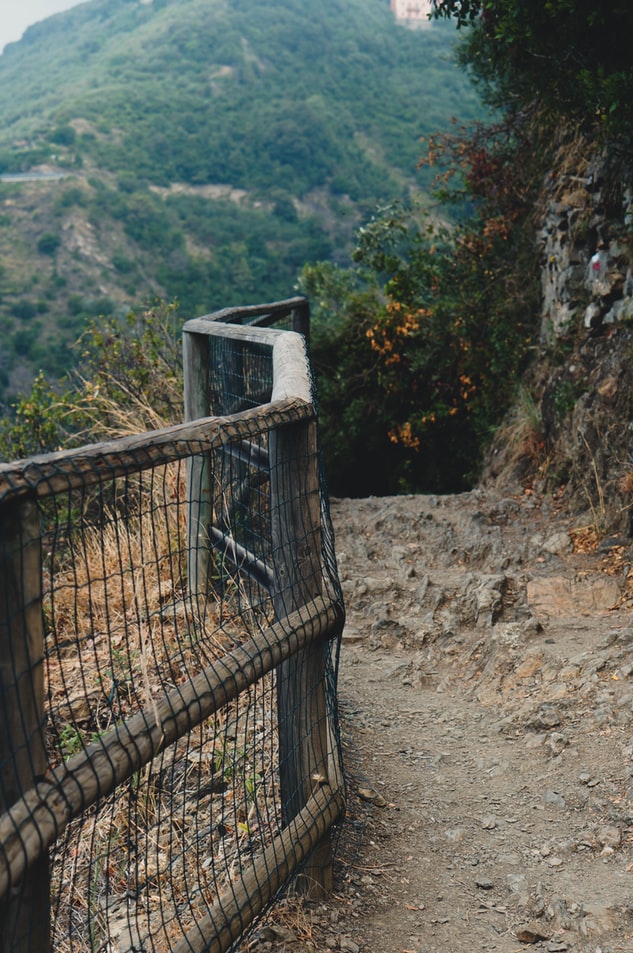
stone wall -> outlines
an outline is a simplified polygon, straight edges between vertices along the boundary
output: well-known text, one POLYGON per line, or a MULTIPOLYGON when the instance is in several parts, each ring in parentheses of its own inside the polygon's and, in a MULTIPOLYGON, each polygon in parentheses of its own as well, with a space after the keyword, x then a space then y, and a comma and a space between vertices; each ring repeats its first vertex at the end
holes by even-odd
POLYGON ((564 153, 556 170, 547 177, 538 214, 537 246, 541 261, 542 301, 540 319, 540 347, 524 381, 523 402, 518 401, 494 440, 485 463, 483 482, 503 485, 514 479, 546 491, 555 491, 580 525, 593 525, 601 537, 611 535, 633 547, 633 274, 633 178, 622 160, 584 154, 582 143, 564 153))
POLYGON ((589 331, 633 318, 633 190, 628 173, 621 165, 599 158, 589 159, 581 155, 576 156, 576 162, 551 175, 545 185, 545 197, 538 241, 542 262, 542 295, 541 342, 546 344, 566 335, 579 324, 589 331))

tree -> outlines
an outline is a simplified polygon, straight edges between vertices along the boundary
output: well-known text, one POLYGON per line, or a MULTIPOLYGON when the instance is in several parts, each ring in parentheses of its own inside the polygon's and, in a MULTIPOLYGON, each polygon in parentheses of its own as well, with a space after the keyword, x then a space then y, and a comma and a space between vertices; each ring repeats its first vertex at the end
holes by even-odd
POLYGON ((46 231, 40 238, 37 243, 38 251, 42 254, 53 256, 61 244, 61 238, 57 235, 46 231))
MULTIPOLYGON (((511 401, 534 340, 537 305, 531 230, 515 227, 516 195, 499 189, 480 203, 480 214, 450 229, 437 223, 420 210, 394 205, 384 209, 360 231, 353 270, 344 271, 323 265, 304 270, 303 289, 312 297, 315 317, 313 352, 319 382, 320 408, 329 480, 335 493, 357 495, 418 491, 446 492, 467 489, 478 474, 483 449, 511 401), (522 270, 522 279, 517 285, 509 261, 522 270)), ((482 137, 471 143, 471 165, 482 164, 482 137)), ((497 162, 497 175, 485 178, 489 183, 503 177, 503 166, 488 140, 490 163, 497 162)), ((473 179, 482 192, 484 185, 473 179)))
POLYGON ((633 143, 633 119, 630 108, 633 91, 633 8, 629 3, 601 4, 591 0, 534 0, 528 3, 517 0, 432 0, 436 18, 455 18, 459 28, 469 26, 467 38, 461 52, 461 60, 485 86, 492 101, 505 109, 519 109, 536 101, 547 114, 577 121, 586 129, 593 132, 598 128, 604 136, 623 140, 629 145, 633 143))

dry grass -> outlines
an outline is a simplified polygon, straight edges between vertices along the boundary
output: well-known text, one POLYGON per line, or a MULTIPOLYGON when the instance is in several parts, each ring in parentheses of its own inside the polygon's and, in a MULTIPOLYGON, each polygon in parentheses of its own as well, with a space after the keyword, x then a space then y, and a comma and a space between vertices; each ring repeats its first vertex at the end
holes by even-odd
POLYGON ((542 432, 539 409, 532 395, 527 388, 521 387, 512 410, 496 433, 488 455, 488 468, 494 477, 502 482, 512 482, 512 478, 518 478, 525 482, 530 481, 547 470, 548 457, 542 432))
MULTIPOLYGON (((99 439, 103 437, 105 424, 109 439, 136 435, 143 432, 162 429, 176 422, 160 413, 145 393, 138 392, 124 381, 116 381, 104 373, 103 387, 96 387, 86 380, 79 378, 83 395, 81 403, 82 410, 88 421, 87 439, 99 439), (116 399, 109 395, 110 389, 117 394, 116 399)), ((161 396, 160 405, 180 407, 182 401, 181 390, 182 385, 175 377, 162 377, 165 384, 164 391, 161 396)))

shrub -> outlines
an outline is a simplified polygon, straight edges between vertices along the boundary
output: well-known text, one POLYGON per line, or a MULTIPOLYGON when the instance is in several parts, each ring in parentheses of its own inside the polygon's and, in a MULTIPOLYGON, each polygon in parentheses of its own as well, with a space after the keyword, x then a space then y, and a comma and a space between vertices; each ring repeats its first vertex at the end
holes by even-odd
POLYGON ((49 232, 47 232, 41 236, 37 243, 37 248, 40 254, 49 255, 54 255, 61 243, 61 240, 59 236, 49 232))
POLYGON ((18 398, 0 420, 0 459, 10 460, 119 435, 159 428, 182 419, 182 369, 180 345, 180 322, 177 306, 157 303, 154 307, 127 315, 125 319, 102 319, 90 325, 83 337, 80 370, 56 383, 50 383, 42 372, 38 373, 28 394, 18 398))

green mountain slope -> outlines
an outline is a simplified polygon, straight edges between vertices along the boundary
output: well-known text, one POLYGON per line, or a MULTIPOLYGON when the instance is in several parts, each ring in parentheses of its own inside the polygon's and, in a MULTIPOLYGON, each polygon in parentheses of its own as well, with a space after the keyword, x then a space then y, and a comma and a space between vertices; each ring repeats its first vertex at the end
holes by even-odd
POLYGON ((61 373, 74 358, 68 346, 90 316, 139 304, 151 296, 178 297, 186 314, 288 295, 304 261, 332 257, 345 261, 352 229, 380 203, 425 187, 425 178, 415 167, 421 151, 420 137, 446 127, 452 115, 466 122, 480 113, 479 101, 451 60, 452 29, 444 24, 413 32, 395 24, 385 0, 322 0, 313 6, 299 0, 92 0, 34 27, 0 56, 0 174, 56 171, 65 178, 0 182, 0 388, 17 388, 38 365, 50 374, 61 373))

